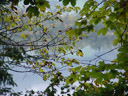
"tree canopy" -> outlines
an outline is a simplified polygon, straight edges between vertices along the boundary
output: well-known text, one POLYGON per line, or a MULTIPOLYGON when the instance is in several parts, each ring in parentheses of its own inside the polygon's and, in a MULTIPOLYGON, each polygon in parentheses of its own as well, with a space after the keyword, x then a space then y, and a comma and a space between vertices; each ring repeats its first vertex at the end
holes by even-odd
POLYGON ((75 96, 127 96, 128 94, 128 46, 128 0, 103 0, 99 1, 93 0, 87 0, 84 5, 82 9, 75 6, 78 1, 74 0, 60 0, 57 2, 62 2, 64 6, 56 5, 56 12, 46 11, 50 6, 49 1, 45 0, 23 0, 25 6, 27 4, 25 11, 16 7, 21 0, 1 0, 0 13, 1 14, 0 21, 0 58, 0 94, 8 93, 15 96, 20 96, 23 92, 11 92, 13 91, 6 86, 17 86, 10 71, 23 73, 28 72, 36 73, 42 77, 44 81, 50 80, 51 82, 44 92, 40 91, 36 93, 34 90, 28 91, 23 95, 28 96, 36 95, 41 96, 54 96, 57 92, 56 86, 61 87, 61 91, 60 95, 75 96), (80 40, 83 36, 87 38, 87 33, 94 32, 98 35, 106 35, 108 31, 112 31, 116 38, 112 41, 115 48, 104 53, 92 59, 87 63, 85 61, 81 63, 78 59, 64 57, 69 54, 75 54, 82 57, 84 55, 81 49, 75 49, 75 43, 80 40), (75 22, 75 27, 69 24, 65 29, 62 27, 57 27, 61 25, 65 25, 65 22, 62 17, 66 12, 71 12, 73 11, 78 12, 80 16, 75 22), (100 58, 104 55, 108 54, 114 50, 118 50, 117 58, 111 61, 107 62, 103 59, 100 58), (67 76, 64 75, 62 70, 67 66, 67 70, 70 74, 67 76), (102 23, 103 27, 95 31, 95 26, 102 23), (98 60, 97 59, 101 60, 96 63, 92 64, 92 61, 98 60), (17 70, 14 68, 24 68, 24 70, 17 70), (65 7, 70 3, 73 7, 65 7), (74 86, 77 81, 79 85, 74 86), (48 22, 52 24, 50 26, 48 22), (63 83, 63 85, 60 84, 63 83))

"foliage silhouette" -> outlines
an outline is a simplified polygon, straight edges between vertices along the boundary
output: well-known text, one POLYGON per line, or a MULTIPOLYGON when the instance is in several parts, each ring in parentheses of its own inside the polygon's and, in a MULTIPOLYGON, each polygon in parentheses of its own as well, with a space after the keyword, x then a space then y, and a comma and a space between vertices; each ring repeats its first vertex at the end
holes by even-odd
MULTIPOLYGON (((75 9, 76 13, 80 8, 77 7, 61 7, 58 5, 55 7, 59 10, 53 13, 51 12, 41 13, 46 11, 46 8, 50 8, 49 2, 45 0, 24 0, 24 4, 29 5, 26 10, 26 13, 18 12, 16 6, 19 1, 15 2, 10 0, 5 2, 11 2, 11 9, 6 7, 8 5, 0 7, 1 15, 0 42, 1 46, 0 57, 0 63, 1 85, 15 85, 13 78, 9 72, 9 70, 17 72, 31 72, 39 74, 45 81, 49 79, 51 80, 51 82, 45 91, 41 92, 27 91, 25 95, 32 95, 45 96, 53 96, 57 93, 56 86, 60 86, 61 82, 64 82, 64 84, 61 88, 61 95, 74 96, 127 96, 128 94, 128 66, 127 68, 128 62, 128 4, 128 0, 103 0, 100 2, 93 0, 87 0, 79 13, 81 17, 77 20, 76 20, 75 24, 77 27, 73 28, 69 26, 63 30, 60 29, 53 33, 49 31, 47 27, 41 22, 48 21, 56 20, 59 22, 64 23, 64 22, 59 15, 61 15, 65 12, 70 12, 75 9), (112 31, 116 38, 111 42, 117 47, 105 53, 104 53, 89 61, 89 63, 83 62, 78 61, 80 60, 63 57, 67 54, 75 54, 82 57, 83 53, 81 49, 74 51, 73 50, 77 41, 82 38, 81 36, 87 37, 86 34, 92 32, 96 32, 98 36, 99 34, 106 35, 108 31, 112 31), (111 61, 106 63, 104 59, 101 59, 102 56, 111 52, 118 49, 117 58, 111 61), (66 66, 70 74, 70 75, 64 77, 62 70, 66 66), (104 24, 103 28, 96 30, 93 27, 99 24, 104 24), (13 69, 14 66, 19 67, 25 68, 25 70, 21 71, 13 69), (92 64, 92 61, 99 59, 98 63, 92 64), (73 85, 75 82, 79 83, 77 87, 73 85), (51 49, 55 51, 51 55, 50 51, 51 49), (28 52, 35 52, 34 55, 28 52), (74 67, 75 64, 78 67, 74 67), (117 79, 117 81, 113 80, 117 79)), ((76 0, 58 0, 67 6, 70 2, 72 6, 76 6, 76 0)), ((7 91, 3 90, 5 86, 1 90, 1 94, 7 91)), ((22 93, 13 93, 9 93, 15 95, 19 95, 22 93)), ((54 24, 50 25, 53 29, 55 28, 54 24)))

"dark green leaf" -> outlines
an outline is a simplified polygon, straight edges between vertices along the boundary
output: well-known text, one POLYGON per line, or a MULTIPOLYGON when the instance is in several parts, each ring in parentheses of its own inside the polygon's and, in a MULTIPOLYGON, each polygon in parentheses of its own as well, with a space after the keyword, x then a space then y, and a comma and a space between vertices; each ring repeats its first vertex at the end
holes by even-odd
POLYGON ((63 0, 63 5, 66 6, 68 5, 70 1, 68 0, 63 0))
POLYGON ((29 4, 30 0, 24 0, 24 4, 27 5, 29 4))
POLYGON ((76 5, 76 0, 71 0, 71 5, 74 6, 76 5))

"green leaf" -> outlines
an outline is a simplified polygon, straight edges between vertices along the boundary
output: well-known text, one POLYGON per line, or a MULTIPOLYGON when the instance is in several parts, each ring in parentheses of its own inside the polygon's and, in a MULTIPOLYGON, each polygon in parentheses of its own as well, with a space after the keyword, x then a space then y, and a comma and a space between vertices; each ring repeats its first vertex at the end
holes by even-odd
POLYGON ((27 23, 26 25, 25 23, 24 26, 27 30, 28 26, 27 23))
POLYGON ((11 25, 11 27, 15 27, 15 23, 13 22, 11 25))
POLYGON ((42 74, 44 71, 44 70, 40 68, 39 70, 42 74))
POLYGON ((35 0, 30 0, 30 4, 34 5, 35 4, 35 0))
POLYGON ((34 7, 30 5, 26 10, 28 14, 29 19, 30 18, 34 15, 34 16, 38 16, 39 14, 39 12, 37 7, 34 7))
POLYGON ((28 5, 30 0, 24 0, 24 4, 27 5, 28 5))
POLYGON ((68 31, 68 36, 72 38, 75 33, 77 30, 76 28, 70 31, 68 31))
POLYGON ((48 80, 47 79, 47 75, 44 75, 43 78, 44 81, 48 80))
POLYGON ((48 1, 45 1, 44 4, 47 8, 50 8, 50 5, 48 1))
POLYGON ((113 42, 114 47, 115 46, 119 43, 119 39, 114 39, 113 42))
POLYGON ((71 0, 71 5, 74 6, 76 5, 76 0, 71 0))
POLYGON ((101 28, 101 29, 97 31, 97 35, 100 35, 102 32, 102 35, 105 35, 107 33, 108 29, 109 28, 101 28))
POLYGON ((83 53, 82 50, 78 50, 76 53, 77 56, 79 56, 83 57, 83 53))
POLYGON ((58 9, 61 7, 58 5, 55 7, 58 9))
POLYGON ((19 36, 24 39, 26 38, 26 37, 24 33, 23 33, 19 36))
POLYGON ((68 0, 63 0, 63 5, 66 6, 68 5, 70 1, 68 0))
POLYGON ((78 63, 80 62, 75 59, 74 59, 71 61, 77 64, 80 64, 78 63))
POLYGON ((87 35, 83 34, 82 34, 86 39, 87 37, 87 35))

